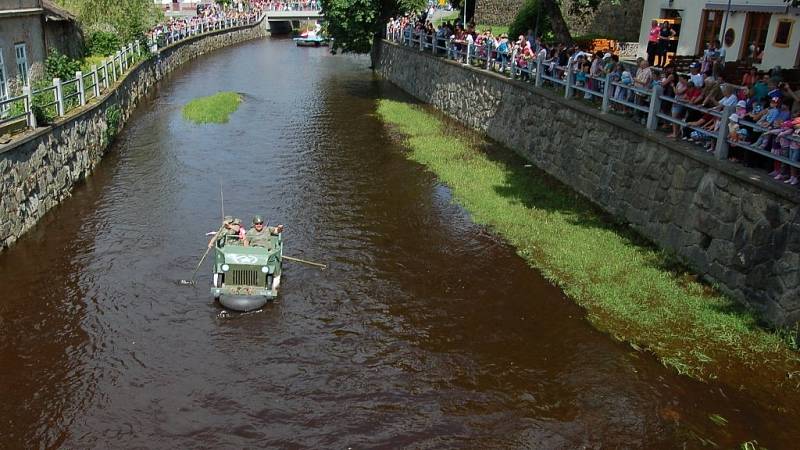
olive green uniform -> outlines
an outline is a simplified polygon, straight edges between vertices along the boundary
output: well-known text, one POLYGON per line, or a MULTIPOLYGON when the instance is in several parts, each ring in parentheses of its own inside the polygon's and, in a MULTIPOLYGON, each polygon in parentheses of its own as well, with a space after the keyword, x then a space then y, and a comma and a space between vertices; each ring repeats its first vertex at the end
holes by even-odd
POLYGON ((276 228, 272 227, 263 227, 261 231, 256 230, 254 226, 247 231, 246 236, 249 242, 249 245, 253 246, 270 247, 270 237, 277 234, 276 228))
POLYGON ((242 244, 239 238, 238 240, 239 233, 230 228, 226 228, 220 235, 221 237, 225 237, 225 242, 228 244, 242 244))

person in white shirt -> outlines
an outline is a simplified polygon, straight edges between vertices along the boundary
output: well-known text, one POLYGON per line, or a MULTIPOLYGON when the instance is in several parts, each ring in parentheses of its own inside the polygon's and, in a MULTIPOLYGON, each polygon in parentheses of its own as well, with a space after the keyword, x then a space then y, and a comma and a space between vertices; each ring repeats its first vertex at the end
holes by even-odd
POLYGON ((704 77, 702 73, 700 73, 700 64, 697 62, 692 62, 689 67, 690 69, 690 75, 689 77, 694 86, 704 86, 704 77))

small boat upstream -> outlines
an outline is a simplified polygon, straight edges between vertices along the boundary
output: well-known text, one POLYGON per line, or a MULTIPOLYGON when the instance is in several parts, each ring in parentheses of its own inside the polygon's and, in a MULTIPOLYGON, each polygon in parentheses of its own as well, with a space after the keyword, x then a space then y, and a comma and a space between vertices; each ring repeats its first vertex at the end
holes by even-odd
POLYGON ((307 30, 301 33, 300 37, 292 38, 298 47, 313 47, 328 46, 329 39, 320 33, 320 26, 317 24, 317 28, 313 30, 307 30))

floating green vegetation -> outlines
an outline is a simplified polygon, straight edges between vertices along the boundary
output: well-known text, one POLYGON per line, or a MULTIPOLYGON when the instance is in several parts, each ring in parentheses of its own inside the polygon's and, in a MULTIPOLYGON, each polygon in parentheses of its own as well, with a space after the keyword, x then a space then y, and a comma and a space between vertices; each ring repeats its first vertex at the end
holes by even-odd
POLYGON ((714 423, 719 426, 727 426, 728 422, 729 421, 722 416, 718 414, 709 414, 709 419, 714 423))
POLYGON ((800 397, 800 381, 790 375, 800 370, 800 358, 779 335, 759 327, 755 318, 733 302, 698 282, 663 252, 657 250, 627 228, 615 224, 595 206, 572 190, 543 173, 532 168, 512 152, 463 132, 462 128, 421 107, 395 101, 382 100, 378 108, 379 116, 405 136, 409 158, 424 165, 452 190, 454 198, 470 212, 475 223, 488 225, 514 245, 521 256, 586 310, 588 319, 598 328, 618 339, 655 354, 664 365, 700 380, 717 379, 736 389, 742 387, 758 398, 769 397, 789 406, 800 397))
POLYGON ((220 92, 210 96, 195 99, 185 105, 182 112, 184 119, 200 124, 209 123, 227 123, 230 115, 237 110, 242 100, 241 96, 237 93, 233 92, 220 92))
POLYGON ((752 441, 748 441, 741 444, 740 445, 740 450, 768 450, 765 448, 760 446, 757 441, 753 440, 752 441))

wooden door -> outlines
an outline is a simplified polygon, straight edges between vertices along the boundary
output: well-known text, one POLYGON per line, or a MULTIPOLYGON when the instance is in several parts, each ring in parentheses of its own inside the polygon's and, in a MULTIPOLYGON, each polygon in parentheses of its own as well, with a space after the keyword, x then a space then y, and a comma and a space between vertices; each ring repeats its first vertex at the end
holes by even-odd
POLYGON ((771 15, 770 13, 765 13, 749 12, 746 17, 744 33, 739 59, 751 59, 756 63, 762 62, 754 57, 763 52, 767 41, 767 36, 771 15), (751 45, 758 47, 761 51, 756 51, 755 54, 751 54, 751 45))
POLYGON ((701 30, 697 45, 696 54, 702 55, 705 49, 705 44, 713 41, 719 38, 721 29, 724 12, 716 10, 703 10, 701 24, 701 30))

